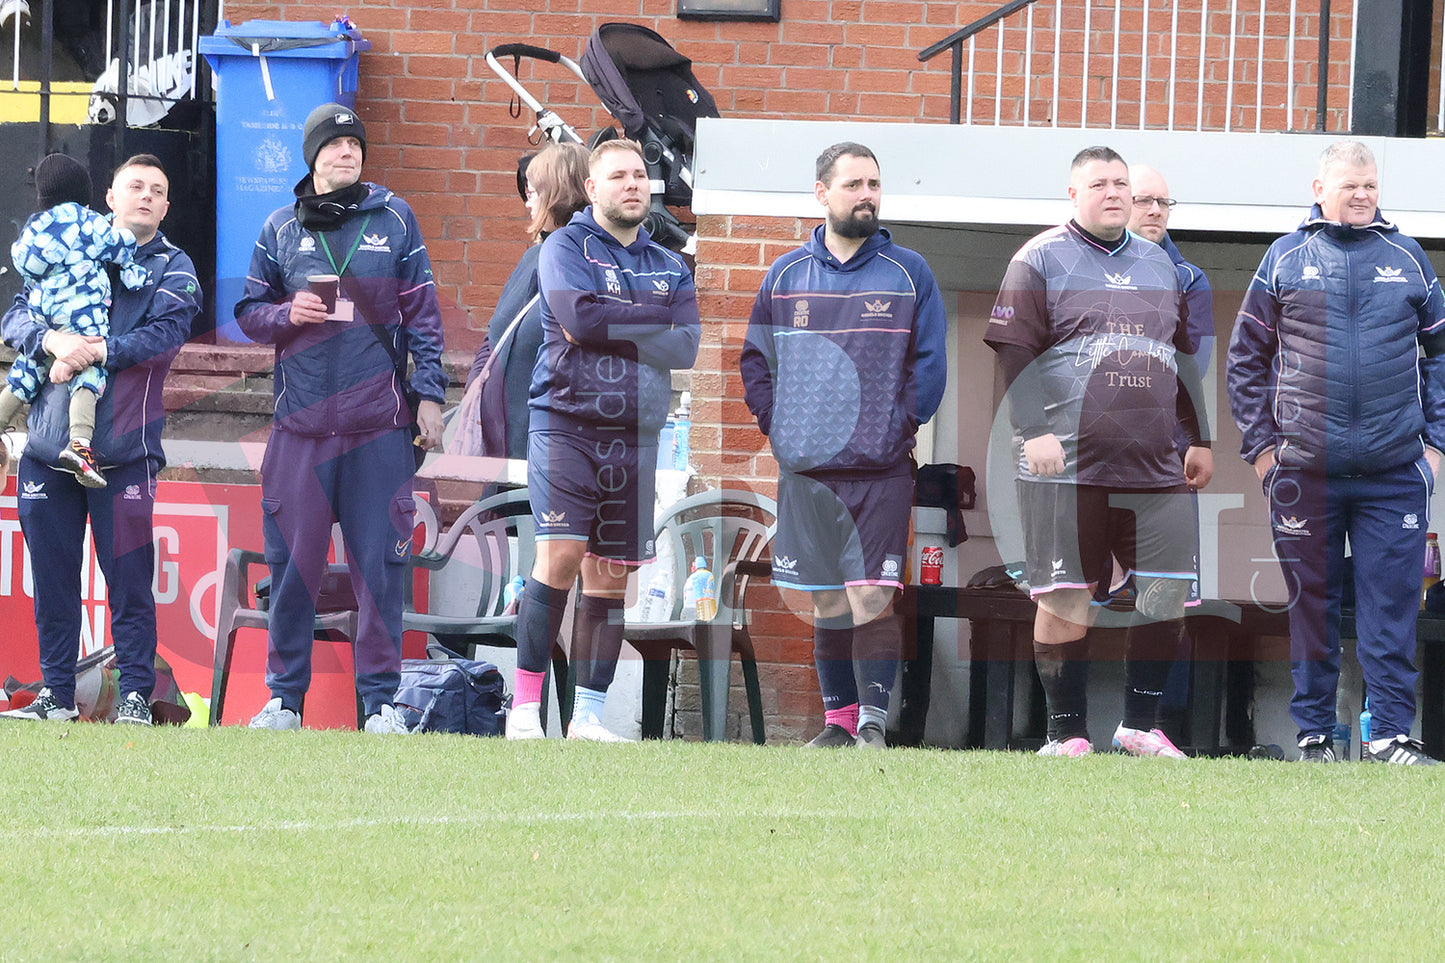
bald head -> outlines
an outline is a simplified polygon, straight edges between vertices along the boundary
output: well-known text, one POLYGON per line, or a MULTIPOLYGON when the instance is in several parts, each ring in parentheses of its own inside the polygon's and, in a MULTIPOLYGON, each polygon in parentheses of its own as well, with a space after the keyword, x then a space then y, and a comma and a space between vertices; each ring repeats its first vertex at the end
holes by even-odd
POLYGON ((1170 210, 1167 202, 1171 197, 1167 182, 1157 170, 1146 165, 1135 165, 1130 167, 1130 179, 1133 197, 1137 199, 1149 198, 1158 199, 1159 203, 1150 203, 1142 209, 1136 202, 1130 209, 1129 230, 1157 244, 1161 243, 1167 231, 1170 210))

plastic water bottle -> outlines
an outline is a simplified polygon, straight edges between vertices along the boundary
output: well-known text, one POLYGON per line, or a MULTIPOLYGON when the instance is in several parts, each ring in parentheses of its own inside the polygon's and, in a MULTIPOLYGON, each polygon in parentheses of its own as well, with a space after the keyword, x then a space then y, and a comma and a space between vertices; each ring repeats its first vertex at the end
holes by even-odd
POLYGON ((1425 595, 1431 586, 1441 581, 1442 571, 1442 558, 1437 534, 1433 532, 1428 532, 1425 550, 1422 586, 1421 609, 1425 608, 1425 595))
POLYGON ((1333 741, 1339 761, 1347 761, 1351 758, 1350 751, 1351 747, 1352 731, 1347 708, 1342 693, 1337 701, 1337 721, 1333 736, 1333 741))
POLYGON ((664 622, 670 613, 668 597, 671 586, 671 579, 668 572, 659 569, 650 581, 641 604, 640 619, 644 622, 664 622))
POLYGON ((684 595, 684 611, 688 609, 690 600, 694 619, 701 621, 710 621, 717 615, 717 606, 715 582, 712 572, 708 569, 706 557, 700 555, 695 557, 684 595))
POLYGON ((1364 701, 1364 706, 1359 718, 1360 740, 1360 751, 1359 756, 1361 761, 1366 761, 1368 757, 1368 749, 1371 738, 1372 715, 1369 709, 1367 696, 1364 701))
POLYGON ((508 615, 516 614, 519 606, 519 600, 525 585, 525 579, 519 575, 513 577, 504 588, 502 597, 503 609, 503 614, 508 615))
POLYGON ((690 413, 691 395, 690 391, 682 391, 681 396, 681 404, 673 418, 673 469, 681 471, 687 470, 690 457, 690 413))

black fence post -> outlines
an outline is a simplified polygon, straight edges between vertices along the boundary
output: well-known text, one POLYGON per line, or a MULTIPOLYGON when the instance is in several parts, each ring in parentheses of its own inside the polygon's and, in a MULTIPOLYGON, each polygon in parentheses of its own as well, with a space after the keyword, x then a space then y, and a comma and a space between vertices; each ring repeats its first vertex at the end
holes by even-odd
POLYGON ((1430 0, 1372 0, 1370 15, 1356 21, 1353 97, 1351 129, 1354 134, 1405 137, 1425 137, 1428 112, 1429 78, 1431 61, 1432 7, 1430 0))

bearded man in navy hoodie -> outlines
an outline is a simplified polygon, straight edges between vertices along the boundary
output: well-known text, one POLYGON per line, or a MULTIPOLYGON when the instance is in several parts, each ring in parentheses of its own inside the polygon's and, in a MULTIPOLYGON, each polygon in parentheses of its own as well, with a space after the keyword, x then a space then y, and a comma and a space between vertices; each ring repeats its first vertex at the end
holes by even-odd
POLYGON ((541 738, 540 699, 548 657, 559 630, 571 586, 581 572, 582 590, 576 615, 572 659, 577 668, 576 700, 567 738, 612 742, 625 740, 604 728, 600 718, 622 644, 624 597, 628 572, 654 556, 652 528, 657 440, 671 402, 671 369, 691 368, 698 350, 700 323, 692 274, 681 257, 653 242, 642 225, 650 208, 651 188, 640 145, 621 139, 601 143, 592 153, 585 187, 590 205, 544 241, 537 266, 542 300, 543 342, 535 365, 529 403, 528 484, 536 530, 537 560, 521 596, 513 706, 507 725, 508 739, 541 738))
POLYGON ((902 581, 913 494, 915 433, 940 405, 946 381, 946 313, 932 272, 920 254, 895 245, 878 221, 882 177, 874 154, 864 145, 844 142, 828 147, 816 161, 815 196, 828 215, 806 244, 772 264, 754 304, 740 364, 747 405, 768 437, 779 468, 778 528, 773 545, 772 581, 782 587, 808 592, 814 618, 815 659, 825 711, 825 728, 807 746, 884 748, 888 704, 901 652, 901 625, 893 603, 902 581))

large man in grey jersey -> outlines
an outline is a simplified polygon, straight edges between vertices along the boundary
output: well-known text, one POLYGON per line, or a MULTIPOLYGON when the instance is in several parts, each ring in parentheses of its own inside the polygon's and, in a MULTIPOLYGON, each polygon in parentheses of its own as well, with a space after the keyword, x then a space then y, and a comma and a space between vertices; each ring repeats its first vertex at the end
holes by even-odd
POLYGON ((1194 573, 1188 491, 1208 484, 1213 463, 1185 384, 1196 380, 1182 318, 1182 297, 1174 265, 1162 249, 1126 230, 1132 196, 1127 165, 1107 146, 1082 150, 1072 162, 1069 190, 1075 218, 1032 239, 1012 258, 985 336, 1005 374, 1019 458, 1018 488, 1032 596, 1038 601, 1034 650, 1049 709, 1049 740, 1040 754, 1078 757, 1093 750, 1087 727, 1086 690, 1092 591, 1109 572, 1111 551, 1132 571, 1139 589, 1135 608, 1142 623, 1131 635, 1123 723, 1114 731, 1113 744, 1136 755, 1182 758, 1154 720, 1194 573), (1173 437, 1182 424, 1190 443, 1181 462, 1173 437))

